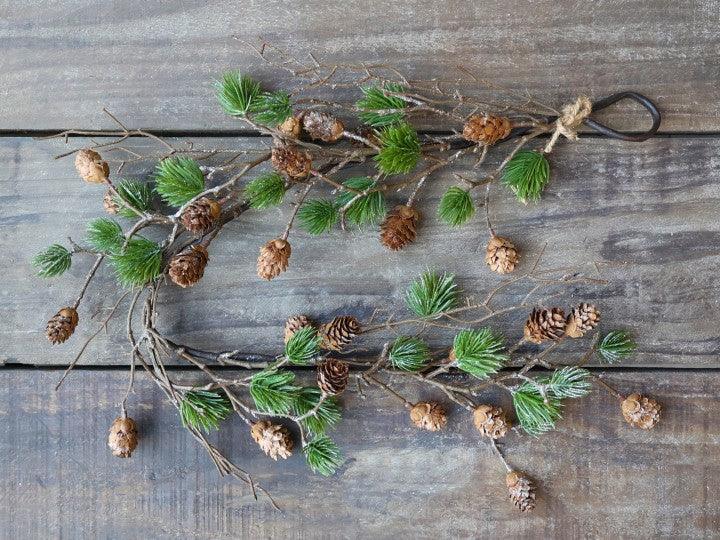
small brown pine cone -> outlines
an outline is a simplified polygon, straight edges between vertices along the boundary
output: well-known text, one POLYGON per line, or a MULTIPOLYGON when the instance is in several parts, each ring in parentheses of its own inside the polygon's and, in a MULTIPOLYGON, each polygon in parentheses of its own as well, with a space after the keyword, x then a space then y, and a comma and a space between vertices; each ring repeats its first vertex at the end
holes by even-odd
POLYGON ((530 478, 521 473, 514 471, 510 471, 506 477, 506 482, 509 492, 510 498, 516 507, 522 512, 531 511, 535 508, 536 498, 536 492, 534 484, 530 478))
POLYGON ((626 421, 634 427, 642 429, 650 429, 656 425, 660 418, 661 406, 656 400, 634 393, 629 396, 622 402, 621 407, 622 413, 626 421))
POLYGON ((281 425, 273 424, 268 421, 257 421, 251 427, 251 434, 256 443, 258 444, 264 453, 274 460, 279 458, 286 459, 291 456, 294 442, 288 429, 281 425))
POLYGON ((505 138, 510 134, 512 127, 511 123, 508 118, 495 116, 473 115, 466 121, 463 131, 463 138, 477 143, 481 143, 489 146, 494 144, 498 141, 505 138))
POLYGON ((209 259, 209 255, 207 250, 202 244, 195 244, 188 250, 176 255, 170 260, 168 272, 171 280, 177 285, 184 288, 194 286, 203 276, 205 268, 209 259))
POLYGON ((298 116, 290 116, 282 123, 278 126, 278 130, 284 134, 291 137, 295 138, 299 138, 301 131, 301 118, 298 116))
POLYGON ((108 445, 111 450, 113 455, 122 458, 129 458, 138 445, 138 433, 137 426, 134 420, 128 417, 118 417, 113 423, 109 430, 108 445))
POLYGON ((493 439, 497 439, 503 437, 511 426, 502 408, 484 404, 477 407, 473 414, 474 425, 482 435, 493 439))
POLYGON ((312 139, 319 140, 326 142, 335 142, 343 136, 344 128, 344 124, 338 119, 329 114, 316 111, 311 111, 306 113, 302 117, 302 125, 304 132, 308 134, 312 139))
POLYGON ((120 208, 115 199, 114 193, 109 189, 104 195, 103 200, 103 206, 106 212, 113 215, 117 214, 119 212, 120 208))
POLYGON ((76 153, 75 166, 77 171, 82 179, 89 183, 105 183, 109 177, 109 166, 101 157, 98 153, 90 149, 82 149, 76 153))
POLYGON ((196 235, 200 235, 211 229, 216 221, 220 217, 222 210, 220 205, 217 201, 203 197, 188 206, 183 212, 181 218, 184 227, 190 232, 196 235))
POLYGON ((564 337, 566 322, 563 310, 559 308, 553 308, 549 309, 543 308, 535 308, 530 315, 525 324, 524 331, 524 336, 526 340, 538 344, 546 340, 556 340, 564 337))
POLYGON ((319 330, 321 338, 321 348, 327 350, 339 351, 349 344, 355 336, 359 333, 361 329, 359 321, 355 318, 351 316, 341 316, 335 318, 328 323, 322 325, 319 330))
POLYGON ((79 320, 78 314, 75 308, 71 307, 66 307, 59 310, 57 314, 52 317, 48 322, 46 328, 46 335, 51 344, 59 344, 65 342, 74 332, 78 324, 79 320))
POLYGON ((285 145, 281 144, 273 147, 271 157, 272 164, 275 169, 285 174, 292 179, 299 180, 308 176, 312 167, 312 162, 310 154, 294 145, 285 145))
POLYGON ((389 213, 381 225, 381 231, 380 238, 382 244, 393 251, 397 251, 402 249, 407 245, 415 241, 416 235, 416 231, 420 218, 420 214, 415 208, 405 205, 398 205, 389 213))
POLYGON ((444 409, 440 404, 433 402, 419 402, 410 409, 410 418, 413 424, 418 428, 430 431, 437 431, 443 429, 447 422, 446 414, 444 409))
POLYGON ((348 384, 349 372, 349 363, 334 359, 328 359, 317 365, 317 384, 323 393, 330 396, 342 394, 348 384))
POLYGON ((519 261, 519 256, 517 250, 512 242, 505 238, 497 236, 492 236, 487 246, 486 251, 485 262, 493 272, 500 274, 507 274, 512 272, 519 261))
POLYGON ((303 315, 297 315, 289 318, 287 320, 284 327, 284 341, 286 345, 293 335, 299 330, 306 327, 313 327, 314 325, 312 321, 307 317, 303 315))
POLYGON ((257 261, 257 273, 260 278, 267 280, 271 280, 276 277, 281 273, 287 270, 291 253, 291 246, 286 240, 280 239, 274 239, 265 244, 260 250, 260 254, 257 261))
POLYGON ((600 312, 594 305, 582 302, 579 306, 573 308, 566 321, 566 336, 573 338, 578 338, 596 327, 600 321, 600 312))

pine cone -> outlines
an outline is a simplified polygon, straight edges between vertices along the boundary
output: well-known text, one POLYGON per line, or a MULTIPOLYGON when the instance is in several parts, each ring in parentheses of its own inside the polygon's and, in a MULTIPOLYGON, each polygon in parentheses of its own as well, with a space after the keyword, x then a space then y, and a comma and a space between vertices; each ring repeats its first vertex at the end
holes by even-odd
POLYGON ((518 253, 513 243, 509 240, 505 238, 493 235, 487 246, 486 251, 485 261, 492 271, 501 274, 507 274, 512 272, 519 261, 518 253))
POLYGON ((251 427, 251 434, 256 443, 258 444, 264 453, 274 460, 279 458, 286 459, 291 456, 294 442, 288 429, 281 425, 273 424, 269 421, 257 421, 251 427))
POLYGON ((284 329, 284 342, 287 344, 291 337, 299 330, 306 327, 313 327, 314 325, 311 320, 307 317, 303 315, 296 315, 298 316, 293 316, 287 319, 284 329))
POLYGON ((447 422, 446 414, 444 409, 440 404, 433 402, 419 402, 412 407, 410 411, 410 417, 413 424, 418 428, 430 431, 437 431, 443 429, 447 422))
POLYGON ((206 232, 212 228, 215 222, 220 217, 222 209, 220 205, 217 201, 203 197, 188 206, 183 212, 181 218, 184 227, 190 232, 196 235, 200 235, 206 232))
POLYGON ((78 314, 75 308, 71 307, 66 307, 59 310, 58 313, 49 320, 46 327, 46 335, 51 344, 59 344, 65 342, 74 332, 78 324, 79 320, 78 314))
POLYGON ((191 249, 176 255, 170 260, 168 272, 171 280, 177 285, 184 288, 194 286, 203 276, 209 257, 207 249, 202 244, 193 244, 191 249))
POLYGON ((114 193, 110 189, 104 194, 103 201, 103 206, 106 212, 113 215, 117 214, 119 212, 120 208, 115 199, 114 193))
POLYGON ((509 119, 504 117, 477 115, 473 115, 466 121, 463 131, 463 138, 477 143, 481 143, 489 146, 494 144, 498 141, 505 138, 510 134, 512 127, 509 119))
POLYGON ((493 439, 497 439, 503 437, 511 426, 502 408, 484 404, 477 407, 473 413, 474 425, 482 435, 493 439))
POLYGON ((293 145, 281 145, 273 146, 271 157, 272 164, 275 169, 284 173, 292 179, 297 180, 307 177, 312 167, 312 161, 309 153, 293 145))
POLYGON ((522 512, 531 511, 535 508, 536 496, 535 487, 531 479, 523 474, 515 471, 510 471, 506 477, 506 482, 509 492, 510 498, 517 508, 522 512))
POLYGON ((579 306, 575 307, 567 318, 566 325, 566 336, 573 338, 577 338, 581 337, 587 332, 596 327, 600 321, 600 312, 594 305, 582 302, 579 306))
POLYGON ((661 406, 656 400, 634 393, 624 400, 621 405, 622 414, 627 422, 634 427, 642 429, 650 429, 656 425, 660 418, 661 406))
POLYGON ((317 365, 317 384, 323 393, 330 396, 342 394, 348 384, 349 372, 349 364, 340 360, 328 359, 317 365))
POLYGON ((291 137, 295 138, 299 138, 301 130, 301 119, 297 116, 289 116, 283 123, 278 126, 278 130, 284 134, 291 137))
POLYGON ((320 345, 322 349, 338 351, 342 350, 359 333, 361 329, 359 321, 355 318, 351 316, 336 317, 331 321, 321 326, 319 332, 322 339, 320 345))
POLYGON ((563 310, 559 308, 545 309, 547 308, 535 308, 532 312, 525 324, 524 331, 524 335, 526 340, 539 344, 546 340, 556 340, 564 336, 566 326, 565 317, 563 310))
POLYGON ((128 417, 120 417, 116 418, 109 430, 108 445, 111 450, 113 455, 122 458, 129 458, 138 445, 138 433, 137 426, 134 420, 128 417))
POLYGON ((342 122, 333 116, 326 113, 315 111, 306 112, 302 117, 302 126, 304 130, 312 139, 319 140, 326 142, 334 142, 342 137, 344 130, 344 126, 342 122))
POLYGON ((90 149, 82 149, 76 153, 75 166, 77 171, 82 179, 89 183, 105 183, 109 177, 109 166, 101 157, 98 153, 90 149))
POLYGON ((390 249, 395 251, 403 249, 406 245, 415 241, 416 235, 416 229, 420 218, 420 214, 415 208, 405 205, 398 205, 389 213, 381 225, 381 243, 390 249))
POLYGON ((291 253, 291 246, 286 240, 280 239, 274 239, 265 244, 260 250, 260 254, 257 261, 257 273, 259 277, 266 280, 270 280, 276 277, 281 273, 287 270, 291 253))

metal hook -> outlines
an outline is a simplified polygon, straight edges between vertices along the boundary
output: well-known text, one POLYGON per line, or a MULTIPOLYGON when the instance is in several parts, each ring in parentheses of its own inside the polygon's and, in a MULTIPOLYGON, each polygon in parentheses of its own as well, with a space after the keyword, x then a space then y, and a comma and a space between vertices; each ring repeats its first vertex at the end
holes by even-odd
POLYGON ((599 100, 593 103, 592 110, 594 112, 601 110, 615 103, 624 99, 630 99, 642 105, 650 114, 653 122, 651 127, 647 131, 634 135, 622 133, 612 129, 598 122, 591 117, 586 118, 584 122, 587 126, 601 134, 611 138, 633 142, 642 142, 652 137, 658 131, 661 121, 661 115, 655 104, 648 98, 641 94, 627 91, 614 94, 599 100))

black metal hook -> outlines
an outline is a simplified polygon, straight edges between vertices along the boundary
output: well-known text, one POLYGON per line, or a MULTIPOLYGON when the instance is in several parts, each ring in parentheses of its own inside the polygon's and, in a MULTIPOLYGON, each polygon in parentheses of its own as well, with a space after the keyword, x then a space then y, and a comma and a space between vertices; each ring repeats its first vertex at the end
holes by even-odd
POLYGON ((624 99, 630 99, 642 105, 650 114, 653 122, 651 127, 647 131, 634 135, 621 133, 606 126, 598 122, 591 117, 586 118, 584 122, 587 126, 601 134, 611 138, 633 142, 641 142, 650 138, 658 131, 661 121, 661 115, 655 104, 647 97, 639 93, 626 91, 614 94, 594 102, 592 106, 592 111, 596 112, 624 99))

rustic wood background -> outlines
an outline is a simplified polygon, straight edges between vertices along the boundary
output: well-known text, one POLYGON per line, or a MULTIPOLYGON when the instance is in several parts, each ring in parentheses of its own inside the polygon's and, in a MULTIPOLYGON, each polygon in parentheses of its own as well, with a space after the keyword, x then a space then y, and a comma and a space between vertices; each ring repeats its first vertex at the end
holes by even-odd
MULTIPOLYGON (((465 537, 712 538, 720 535, 720 509, 714 487, 720 472, 719 352, 720 138, 720 3, 716 1, 546 0, 535 2, 369 2, 354 4, 307 1, 300 6, 277 1, 173 3, 137 0, 122 2, 0 2, 0 225, 0 321, 0 521, 2 538, 94 537, 409 538, 465 537), (66 348, 50 348, 42 335, 45 320, 74 296, 86 270, 79 263, 66 278, 50 282, 32 277, 28 261, 39 249, 68 235, 81 238, 85 221, 102 213, 100 191, 77 181, 71 159, 52 159, 67 148, 59 141, 36 141, 33 136, 74 128, 114 128, 100 109, 106 107, 133 127, 149 128, 203 148, 263 148, 269 144, 223 116, 213 100, 211 81, 225 69, 242 68, 281 86, 286 76, 263 65, 246 41, 258 45, 264 40, 302 56, 311 51, 328 62, 389 62, 417 78, 456 78, 458 63, 502 86, 521 89, 555 104, 584 91, 595 97, 628 88, 654 97, 665 113, 661 135, 643 144, 615 142, 589 135, 576 144, 561 144, 553 158, 554 178, 541 205, 522 207, 500 189, 492 194, 496 228, 519 242, 527 266, 547 240, 544 267, 594 262, 611 284, 562 289, 565 304, 586 298, 599 304, 609 325, 631 328, 639 337, 640 352, 621 366, 592 367, 625 392, 640 390, 656 396, 666 405, 663 420, 653 432, 632 431, 622 420, 616 400, 600 391, 568 406, 558 430, 538 440, 512 435, 505 444, 511 462, 540 480, 540 502, 534 515, 520 516, 506 500, 499 466, 461 411, 453 411, 449 429, 439 435, 418 433, 409 426, 404 411, 377 392, 364 401, 351 391, 344 399, 346 416, 335 437, 351 459, 338 475, 326 480, 308 473, 299 455, 277 465, 263 457, 240 423, 228 422, 217 443, 258 476, 285 509, 275 513, 266 501, 254 502, 241 483, 220 479, 205 454, 180 427, 176 415, 150 383, 140 378, 130 405, 142 428, 142 444, 130 461, 111 458, 104 440, 126 383, 127 351, 119 322, 95 343, 59 392, 52 390, 74 349, 94 328, 83 325, 66 348)), ((276 351, 284 318, 301 311, 324 319, 343 312, 367 318, 376 307, 401 308, 401 295, 408 281, 426 267, 453 270, 467 293, 480 295, 496 284, 476 251, 485 229, 480 219, 451 234, 432 216, 444 184, 438 176, 422 197, 427 221, 418 242, 400 256, 381 250, 374 230, 317 239, 293 232, 293 268, 271 284, 259 283, 253 274, 258 245, 283 230, 287 209, 247 214, 215 243, 203 284, 186 292, 166 292, 162 323, 167 332, 192 345, 276 351)), ((110 272, 91 287, 80 315, 86 319, 116 301, 110 272)), ((638 108, 622 106, 602 116, 625 130, 643 130, 647 121, 638 108)), ((522 313, 497 321, 509 336, 519 335, 522 313)), ((369 353, 378 349, 384 336, 369 336, 358 345, 369 353)), ((447 333, 430 336, 436 346, 447 342, 447 333)))

